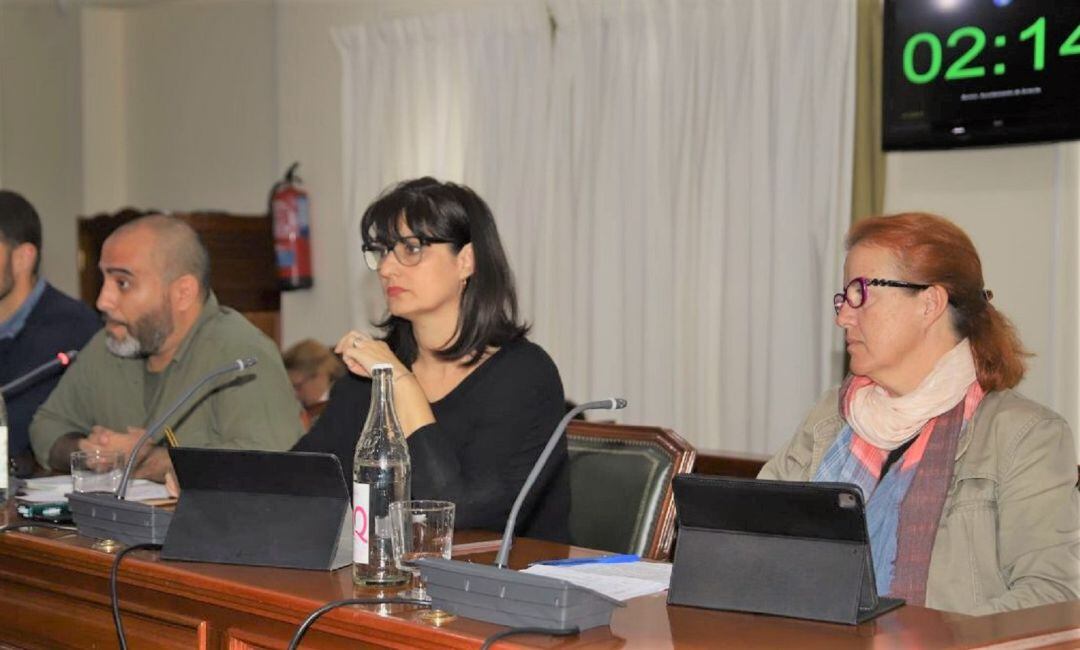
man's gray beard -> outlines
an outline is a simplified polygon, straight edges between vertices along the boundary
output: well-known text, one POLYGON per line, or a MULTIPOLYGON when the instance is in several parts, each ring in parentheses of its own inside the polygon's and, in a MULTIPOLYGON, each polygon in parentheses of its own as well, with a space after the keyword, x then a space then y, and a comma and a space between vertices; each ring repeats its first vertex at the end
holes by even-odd
POLYGON ((122 340, 117 340, 106 334, 106 348, 113 354, 122 358, 134 358, 147 356, 142 354, 142 346, 138 339, 130 334, 122 340))
POLYGON ((106 334, 106 347, 111 353, 122 358, 145 358, 157 353, 166 339, 174 330, 171 311, 166 305, 158 313, 146 315, 126 328, 128 336, 122 340, 117 340, 106 334))

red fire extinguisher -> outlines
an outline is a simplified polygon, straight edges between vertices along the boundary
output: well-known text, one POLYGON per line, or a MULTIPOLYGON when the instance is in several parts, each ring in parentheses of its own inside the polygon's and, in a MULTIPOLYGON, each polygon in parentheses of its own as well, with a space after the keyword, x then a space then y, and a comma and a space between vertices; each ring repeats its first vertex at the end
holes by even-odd
POLYGON ((307 192, 302 188, 302 180, 295 174, 299 163, 295 162, 289 167, 284 178, 273 186, 270 196, 270 214, 273 222, 274 244, 278 270, 279 285, 282 291, 313 287, 311 252, 310 247, 310 225, 309 200, 307 192))

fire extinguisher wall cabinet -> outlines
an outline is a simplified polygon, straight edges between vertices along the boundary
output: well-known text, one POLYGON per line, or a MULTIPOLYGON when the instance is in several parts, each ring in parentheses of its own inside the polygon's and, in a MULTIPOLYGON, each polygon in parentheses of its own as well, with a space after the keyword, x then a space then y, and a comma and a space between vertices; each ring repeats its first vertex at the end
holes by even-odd
POLYGON ((302 181, 296 173, 299 163, 291 164, 283 179, 274 184, 270 195, 269 213, 273 222, 274 244, 279 284, 282 290, 307 289, 313 286, 310 240, 310 206, 308 194, 302 187, 302 181))

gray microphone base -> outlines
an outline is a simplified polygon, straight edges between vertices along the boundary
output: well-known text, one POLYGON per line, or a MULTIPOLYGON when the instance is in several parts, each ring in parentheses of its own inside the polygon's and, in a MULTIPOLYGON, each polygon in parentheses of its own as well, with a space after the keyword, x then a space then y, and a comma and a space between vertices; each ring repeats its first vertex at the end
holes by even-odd
POLYGON ((615 608, 625 606, 617 600, 562 580, 489 566, 439 558, 424 558, 416 560, 434 608, 460 616, 511 627, 540 627, 560 630, 576 627, 581 630, 608 625, 615 608))
POLYGON ((69 505, 74 522, 80 535, 101 539, 112 539, 128 545, 147 543, 160 544, 164 542, 173 513, 157 507, 147 505, 143 503, 117 499, 113 492, 93 492, 91 493, 72 493, 68 495, 69 505))

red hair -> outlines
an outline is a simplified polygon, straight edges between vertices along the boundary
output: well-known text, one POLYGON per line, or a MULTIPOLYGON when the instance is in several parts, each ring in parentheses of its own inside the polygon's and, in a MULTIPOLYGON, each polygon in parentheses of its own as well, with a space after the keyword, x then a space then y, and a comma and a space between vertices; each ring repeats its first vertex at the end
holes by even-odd
POLYGON ((872 217, 853 224, 845 242, 848 250, 860 244, 883 247, 891 251, 897 258, 906 281, 942 286, 948 292, 952 325, 958 335, 969 339, 975 361, 977 380, 985 391, 1013 388, 1023 377, 1026 369, 1025 358, 1031 355, 1024 349, 1013 324, 989 302, 993 295, 985 289, 980 258, 968 236, 955 224, 938 216, 921 213, 904 213, 899 215, 872 217))

